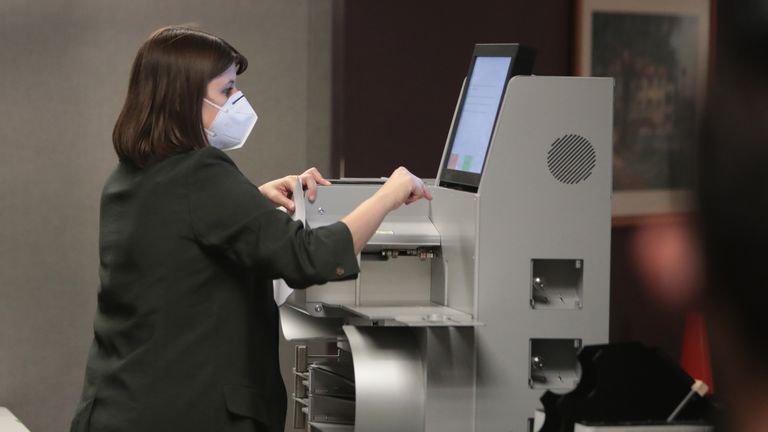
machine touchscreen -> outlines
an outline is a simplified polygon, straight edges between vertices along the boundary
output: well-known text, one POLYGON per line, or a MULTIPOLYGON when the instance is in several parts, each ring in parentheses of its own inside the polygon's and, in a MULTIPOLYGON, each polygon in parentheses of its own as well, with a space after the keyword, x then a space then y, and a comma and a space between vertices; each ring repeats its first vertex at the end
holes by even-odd
POLYGON ((495 44, 493 45, 476 45, 473 55, 464 90, 442 164, 441 185, 473 190, 477 191, 507 82, 514 75, 531 73, 534 54, 532 50, 517 44, 495 44))

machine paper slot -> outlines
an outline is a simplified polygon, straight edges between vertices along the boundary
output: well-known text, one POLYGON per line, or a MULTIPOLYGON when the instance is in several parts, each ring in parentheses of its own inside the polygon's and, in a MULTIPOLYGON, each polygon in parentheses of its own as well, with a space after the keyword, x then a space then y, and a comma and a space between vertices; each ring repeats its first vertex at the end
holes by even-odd
POLYGON ((354 425, 345 425, 329 423, 315 422, 310 422, 310 431, 315 432, 354 432, 354 425))
POLYGON ((473 319, 472 315, 444 306, 437 305, 429 306, 365 306, 343 305, 341 307, 376 325, 385 326, 428 327, 473 327, 482 326, 483 324, 473 319))
POLYGON ((309 367, 309 390, 310 394, 343 398, 350 399, 354 399, 355 395, 355 390, 354 377, 350 378, 334 372, 331 370, 319 365, 313 365, 309 367))
POLYGON ((311 415, 310 422, 319 422, 345 424, 354 424, 355 414, 355 403, 354 399, 341 398, 321 395, 309 395, 309 412, 311 415))
MULTIPOLYGON (((362 251, 366 253, 376 252, 385 249, 411 249, 431 247, 439 247, 441 244, 440 234, 429 219, 426 217, 422 218, 414 217, 406 220, 388 221, 384 220, 362 251)), ((339 219, 336 217, 325 216, 327 217, 316 217, 309 221, 311 227, 316 228, 334 223, 339 219)))

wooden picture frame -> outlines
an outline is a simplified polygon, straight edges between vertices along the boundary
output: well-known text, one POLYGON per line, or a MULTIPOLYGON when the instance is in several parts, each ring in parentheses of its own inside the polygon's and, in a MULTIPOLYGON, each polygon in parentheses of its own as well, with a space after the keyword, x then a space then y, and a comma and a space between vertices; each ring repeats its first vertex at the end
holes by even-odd
POLYGON ((689 178, 699 121, 702 111, 710 63, 712 2, 708 0, 576 0, 575 74, 583 76, 613 76, 616 80, 614 115, 614 189, 612 211, 615 223, 628 222, 685 212, 690 209, 689 178))

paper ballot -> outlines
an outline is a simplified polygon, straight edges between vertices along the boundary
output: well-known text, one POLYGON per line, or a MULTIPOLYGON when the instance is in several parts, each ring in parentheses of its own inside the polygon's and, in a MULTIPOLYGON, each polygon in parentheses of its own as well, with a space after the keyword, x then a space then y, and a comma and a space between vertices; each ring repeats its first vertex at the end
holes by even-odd
MULTIPOLYGON (((306 226, 306 210, 305 197, 302 183, 300 178, 297 177, 297 181, 294 185, 292 195, 295 208, 292 219, 301 221, 306 226)), ((282 279, 278 279, 273 281, 274 298, 277 305, 280 306, 284 303, 293 292, 294 290, 288 286, 286 282, 282 279)))

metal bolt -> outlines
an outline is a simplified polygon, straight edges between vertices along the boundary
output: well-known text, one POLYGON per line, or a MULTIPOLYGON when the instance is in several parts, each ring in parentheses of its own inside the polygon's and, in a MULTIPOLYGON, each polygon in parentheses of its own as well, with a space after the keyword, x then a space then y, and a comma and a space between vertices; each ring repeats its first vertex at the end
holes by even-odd
POLYGON ((325 209, 321 207, 318 207, 317 211, 319 215, 324 215, 325 213, 325 209))
POLYGON ((535 356, 531 358, 531 365, 534 370, 541 370, 545 367, 544 366, 543 358, 539 356, 535 356))
POLYGON ((435 255, 434 251, 427 249, 418 249, 417 252, 418 256, 421 261, 424 261, 428 259, 434 259, 435 255))
POLYGON ((541 290, 545 289, 545 282, 543 278, 537 276, 533 278, 532 283, 534 288, 537 289, 541 290))
POLYGON ((319 304, 318 304, 314 306, 314 311, 318 313, 324 312, 323 311, 323 306, 319 304))
POLYGON ((381 251, 382 256, 383 256, 387 258, 397 258, 399 255, 399 250, 387 249, 381 251))

